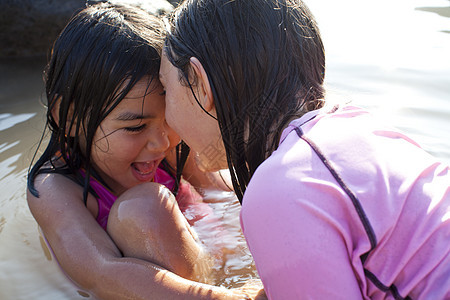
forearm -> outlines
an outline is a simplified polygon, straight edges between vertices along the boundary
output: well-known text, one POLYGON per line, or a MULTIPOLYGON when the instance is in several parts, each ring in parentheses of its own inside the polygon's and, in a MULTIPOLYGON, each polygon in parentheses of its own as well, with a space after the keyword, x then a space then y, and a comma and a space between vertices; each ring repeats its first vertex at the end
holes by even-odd
POLYGON ((55 257, 68 277, 81 289, 87 292, 98 299, 184 299, 226 299, 254 299, 239 290, 229 290, 224 288, 203 284, 185 279, 150 262, 139 259, 127 257, 121 257, 119 253, 111 251, 109 255, 100 255, 104 258, 93 260, 77 260, 72 256, 55 257))
POLYGON ((95 286, 92 286, 90 290, 94 296, 100 299, 181 299, 187 300, 192 299, 253 299, 238 290, 231 290, 190 281, 176 275, 153 264, 141 260, 130 258, 121 258, 112 263, 103 270, 102 274, 110 274, 110 275, 97 278, 95 286))

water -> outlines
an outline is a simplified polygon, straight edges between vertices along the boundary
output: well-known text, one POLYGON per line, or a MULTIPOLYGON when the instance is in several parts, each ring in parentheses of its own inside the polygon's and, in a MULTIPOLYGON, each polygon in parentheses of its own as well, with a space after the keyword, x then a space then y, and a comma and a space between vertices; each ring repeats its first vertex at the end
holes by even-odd
POLYGON ((310 8, 315 15, 324 39, 327 58, 327 67, 326 80, 330 96, 351 100, 356 104, 370 109, 381 118, 405 132, 417 141, 425 150, 450 163, 450 4, 449 0, 404 0, 371 2, 354 0, 334 1, 306 0, 310 8))
MULTIPOLYGON (((330 97, 351 100, 356 104, 368 108, 381 118, 404 131, 422 145, 424 149, 450 164, 450 2, 446 0, 382 0, 375 2, 352 0, 306 0, 318 20, 324 40, 327 56, 327 68, 326 81, 330 97)), ((44 108, 38 103, 43 91, 41 70, 46 62, 43 58, 0 60, 0 191, 0 300, 21 299, 85 299, 60 271, 43 246, 36 224, 29 211, 25 200, 26 182, 26 172, 44 123, 44 108)), ((256 274, 239 228, 238 217, 239 207, 234 198, 231 204, 227 201, 229 196, 223 193, 221 201, 212 204, 219 216, 224 218, 229 236, 223 241, 230 254, 223 268, 216 270, 217 284, 234 287, 256 274)), ((208 232, 205 228, 199 228, 199 232, 208 232)))

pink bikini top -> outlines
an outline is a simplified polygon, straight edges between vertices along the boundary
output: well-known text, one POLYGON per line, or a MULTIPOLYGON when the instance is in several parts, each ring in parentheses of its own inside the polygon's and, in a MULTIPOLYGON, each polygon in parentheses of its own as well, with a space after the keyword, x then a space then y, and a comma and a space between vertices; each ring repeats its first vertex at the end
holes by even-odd
MULTIPOLYGON (((117 198, 110 190, 94 178, 90 177, 90 187, 94 190, 97 195, 98 209, 97 222, 106 230, 110 210, 117 198)), ((181 181, 176 198, 180 208, 182 211, 191 204, 202 202, 201 197, 192 187, 190 184, 181 181)), ((175 180, 172 176, 159 166, 156 171, 154 179, 154 182, 162 184, 173 191, 175 184, 175 180)), ((197 216, 196 219, 197 220, 204 216, 197 216)))

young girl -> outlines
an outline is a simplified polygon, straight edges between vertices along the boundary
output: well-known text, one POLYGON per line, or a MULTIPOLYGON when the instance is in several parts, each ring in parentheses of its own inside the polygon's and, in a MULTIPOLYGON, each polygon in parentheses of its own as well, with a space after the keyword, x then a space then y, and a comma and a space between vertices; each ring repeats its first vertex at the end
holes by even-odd
MULTIPOLYGON (((166 123, 164 115, 164 93, 158 80, 161 47, 163 39, 159 20, 134 7, 118 5, 101 4, 87 7, 72 19, 55 42, 45 76, 47 103, 47 124, 51 135, 46 149, 28 174, 28 203, 31 210, 62 269, 76 284, 96 297, 103 299, 242 299, 247 297, 243 290, 229 290, 196 283, 186 279, 199 279, 207 273, 208 260, 189 225, 179 208, 197 203, 199 199, 186 183, 180 182, 181 170, 187 155, 186 147, 174 151, 180 139, 166 123)), ((199 172, 189 159, 187 169, 193 171, 190 179, 200 186, 214 182, 199 172)), ((255 290, 248 290, 254 296, 255 290)))
POLYGON ((235 191, 242 202, 241 221, 243 231, 268 297, 274 299, 450 299, 450 167, 425 152, 413 141, 398 131, 379 122, 367 112, 357 107, 324 105, 324 89, 325 55, 318 28, 309 10, 300 0, 187 0, 174 12, 162 59, 160 79, 166 90, 166 118, 169 124, 194 151, 198 152, 204 169, 212 170, 229 166, 235 191), (217 166, 217 160, 225 163, 217 166))

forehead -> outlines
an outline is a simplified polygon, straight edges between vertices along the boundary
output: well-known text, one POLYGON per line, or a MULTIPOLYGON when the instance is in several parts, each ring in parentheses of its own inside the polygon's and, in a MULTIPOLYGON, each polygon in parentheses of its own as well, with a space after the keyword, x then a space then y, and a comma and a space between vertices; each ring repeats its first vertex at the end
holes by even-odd
POLYGON ((164 51, 161 59, 161 63, 159 75, 159 79, 164 83, 165 83, 173 72, 176 71, 174 66, 171 64, 166 55, 164 51))
MULTIPOLYGON (((141 98, 145 96, 146 94, 153 93, 156 88, 157 88, 159 84, 159 80, 152 80, 148 77, 144 77, 136 83, 126 95, 124 99, 124 100, 129 99, 141 98)), ((130 80, 126 80, 123 85, 124 87, 128 85, 129 81, 130 80)))
POLYGON ((164 101, 163 90, 159 80, 155 79, 149 84, 149 82, 146 78, 136 83, 126 96, 124 98, 115 108, 111 113, 112 117, 117 117, 117 115, 122 113, 125 111, 129 111, 135 113, 143 113, 147 114, 151 113, 153 115, 159 113, 164 107, 164 101))

